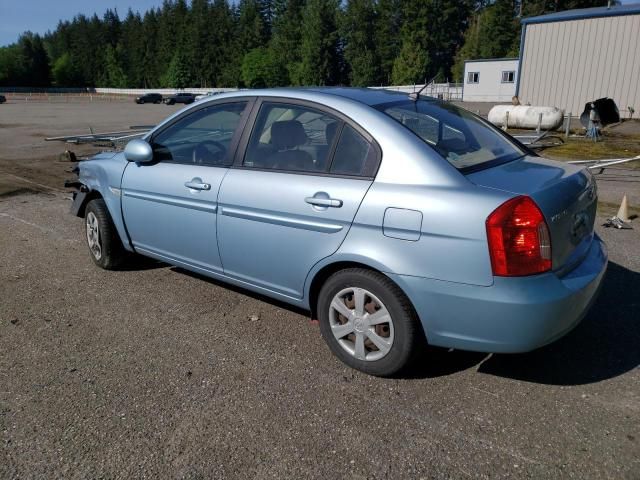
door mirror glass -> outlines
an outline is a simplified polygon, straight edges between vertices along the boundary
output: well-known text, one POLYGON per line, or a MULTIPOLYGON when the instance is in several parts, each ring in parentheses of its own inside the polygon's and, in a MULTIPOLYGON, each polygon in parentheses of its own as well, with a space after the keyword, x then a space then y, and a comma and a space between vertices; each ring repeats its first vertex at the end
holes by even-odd
POLYGON ((131 162, 142 163, 147 163, 153 161, 153 152, 152 148, 150 144, 144 140, 140 139, 134 139, 127 144, 125 148, 124 153, 126 159, 131 162))

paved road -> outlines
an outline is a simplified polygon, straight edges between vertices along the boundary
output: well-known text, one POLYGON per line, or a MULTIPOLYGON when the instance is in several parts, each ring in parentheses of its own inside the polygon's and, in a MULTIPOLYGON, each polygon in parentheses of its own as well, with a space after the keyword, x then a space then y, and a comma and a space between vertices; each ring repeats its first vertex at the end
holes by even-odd
POLYGON ((585 321, 567 337, 544 349, 525 355, 488 355, 434 350, 406 378, 387 380, 370 377, 346 368, 332 356, 306 314, 164 265, 143 263, 123 272, 101 272, 90 261, 83 238, 82 221, 67 215, 68 202, 61 193, 16 194, 0 198, 0 477, 147 478, 557 478, 640 479, 640 256, 640 231, 602 231, 610 246, 612 263, 599 301, 585 321))

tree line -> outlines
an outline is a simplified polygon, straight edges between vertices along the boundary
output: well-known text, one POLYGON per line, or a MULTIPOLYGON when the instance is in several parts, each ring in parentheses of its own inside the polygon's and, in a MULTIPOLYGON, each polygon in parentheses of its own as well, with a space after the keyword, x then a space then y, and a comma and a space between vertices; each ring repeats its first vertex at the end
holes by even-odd
POLYGON ((607 5, 607 0, 244 0, 232 3, 226 0, 165 0, 161 6, 142 13, 129 10, 123 19, 115 10, 106 10, 102 17, 77 15, 70 21, 60 21, 56 29, 42 36, 26 31, 14 44, 0 48, 0 86, 59 87, 181 88, 188 87, 263 87, 295 85, 343 85, 362 86, 423 83, 432 80, 461 82, 465 59, 518 56, 521 17, 568 9, 607 5))

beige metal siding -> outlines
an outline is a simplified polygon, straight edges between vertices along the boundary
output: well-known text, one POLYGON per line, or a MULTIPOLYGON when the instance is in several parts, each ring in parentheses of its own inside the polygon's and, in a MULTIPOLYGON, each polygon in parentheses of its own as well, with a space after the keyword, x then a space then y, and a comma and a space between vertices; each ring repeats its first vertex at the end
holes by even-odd
POLYGON ((521 61, 519 97, 521 102, 534 105, 557 106, 578 115, 582 112, 586 102, 603 97, 613 98, 625 118, 629 115, 627 109, 630 105, 640 112, 640 15, 632 15, 586 19, 527 25, 521 61))

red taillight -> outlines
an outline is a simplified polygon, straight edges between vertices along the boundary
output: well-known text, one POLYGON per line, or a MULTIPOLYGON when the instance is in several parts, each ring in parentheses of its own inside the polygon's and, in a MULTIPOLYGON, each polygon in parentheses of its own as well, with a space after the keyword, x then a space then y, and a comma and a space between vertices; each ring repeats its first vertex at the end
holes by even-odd
POLYGON ((521 276, 541 273, 551 269, 551 242, 548 228, 541 211, 532 199, 526 196, 520 196, 507 201, 490 214, 486 222, 488 242, 493 272, 495 276, 521 276))

